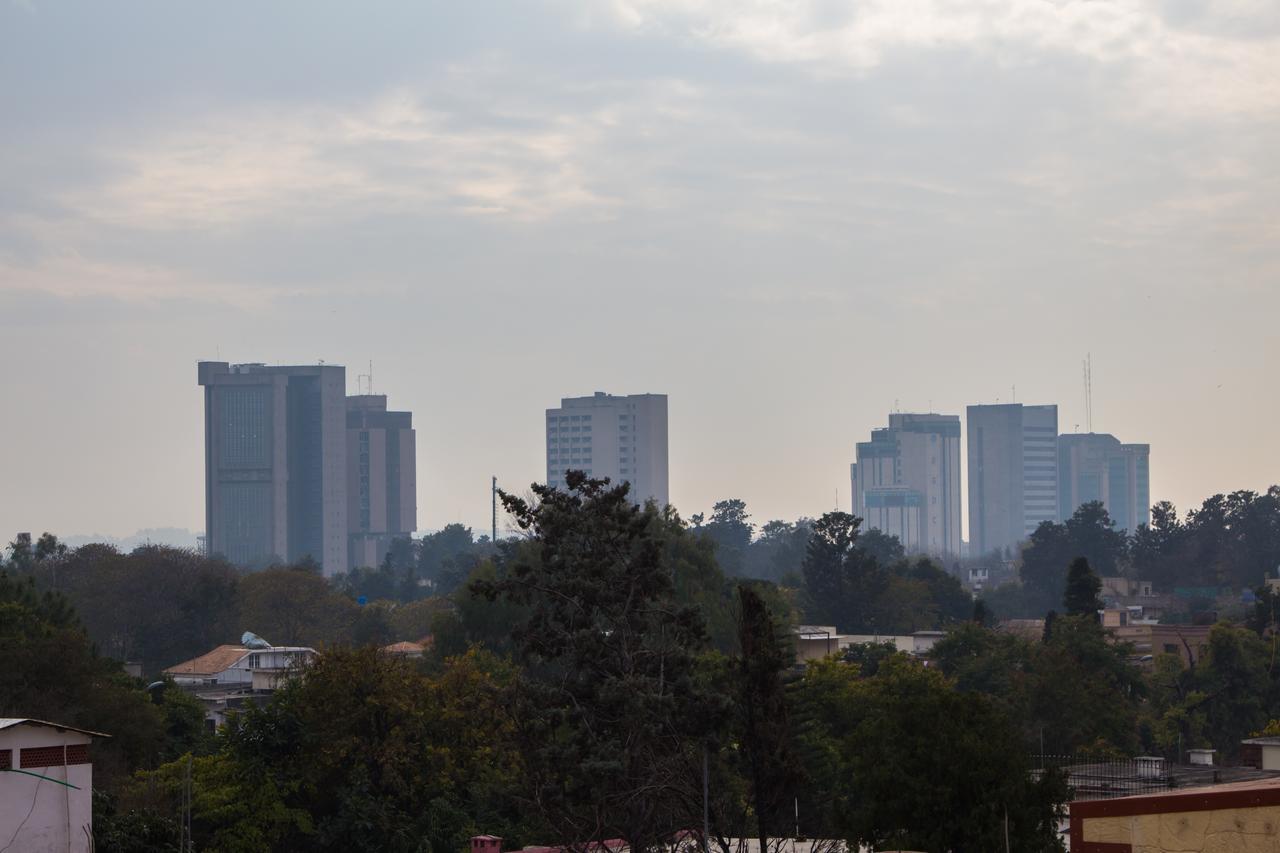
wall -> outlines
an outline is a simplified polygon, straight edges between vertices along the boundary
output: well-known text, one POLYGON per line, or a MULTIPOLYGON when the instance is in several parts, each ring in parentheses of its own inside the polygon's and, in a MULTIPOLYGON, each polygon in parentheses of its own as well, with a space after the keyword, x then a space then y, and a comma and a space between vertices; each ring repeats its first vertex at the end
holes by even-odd
MULTIPOLYGON (((20 768, 28 772, 71 783, 76 789, 21 773, 0 771, 0 841, 9 845, 7 849, 24 853, 89 852, 92 827, 92 765, 87 763, 68 766, 20 768)), ((21 748, 89 744, 90 737, 74 732, 60 732, 49 727, 19 725, 0 731, 0 749, 12 749, 12 767, 20 767, 21 748)))

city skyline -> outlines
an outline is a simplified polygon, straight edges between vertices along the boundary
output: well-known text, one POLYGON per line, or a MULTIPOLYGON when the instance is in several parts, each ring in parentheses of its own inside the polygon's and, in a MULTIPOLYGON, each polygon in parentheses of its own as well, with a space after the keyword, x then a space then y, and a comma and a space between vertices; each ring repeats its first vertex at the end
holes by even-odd
POLYGON ((729 496, 745 499, 755 522, 849 506, 848 464, 854 443, 894 410, 962 412, 968 404, 1024 400, 1058 404, 1061 432, 1086 431, 1080 363, 1093 356, 1093 430, 1151 443, 1157 459, 1150 495, 1188 509, 1215 492, 1265 488, 1280 477, 1274 317, 1280 314, 1280 6, 1241 2, 1052 4, 1029 0, 961 4, 867 1, 854 16, 821 1, 779 5, 669 2, 387 3, 377 15, 357 6, 196 7, 36 0, 0 4, 0 103, 7 118, 0 167, 0 349, 8 413, 0 446, 0 518, 10 529, 126 535, 141 527, 202 527, 201 401, 190 387, 190 364, 242 353, 277 364, 375 364, 376 384, 417 417, 420 528, 458 521, 487 530, 490 476, 517 493, 545 477, 540 414, 550 400, 600 389, 659 389, 671 397, 671 500, 687 516, 729 496), (1205 455, 1205 439, 1228 423, 1234 440, 1205 455))

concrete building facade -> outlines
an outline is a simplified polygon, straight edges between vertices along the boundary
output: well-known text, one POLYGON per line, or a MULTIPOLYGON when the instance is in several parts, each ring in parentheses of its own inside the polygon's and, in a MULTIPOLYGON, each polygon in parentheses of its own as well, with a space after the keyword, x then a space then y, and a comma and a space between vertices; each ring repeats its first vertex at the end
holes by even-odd
POLYGON ((370 395, 347 396, 347 426, 346 449, 348 490, 347 497, 351 568, 376 567, 382 563, 394 539, 410 536, 416 529, 416 437, 412 424, 412 413, 405 411, 388 411, 386 395, 370 395))
POLYGON ((409 412, 388 412, 385 395, 345 396, 346 368, 337 365, 269 366, 259 363, 199 362, 197 379, 205 392, 206 551, 251 569, 279 562, 317 561, 327 576, 344 572, 354 566, 379 566, 393 538, 410 534, 416 529, 416 439, 409 412))
POLYGON ((1150 507, 1149 444, 1122 444, 1114 435, 1093 433, 1061 435, 1058 441, 1059 468, 1060 472, 1058 510, 1060 520, 1066 520, 1084 503, 1102 501, 1117 529, 1133 532, 1138 526, 1150 523, 1150 507))
POLYGON ((1010 549, 1029 536, 1041 522, 1058 520, 1058 414, 1056 405, 1024 405, 1016 404, 970 405, 966 411, 969 514, 969 553, 977 557, 999 549, 1010 549))
POLYGON ((209 550, 239 565, 260 566, 280 559, 295 562, 310 557, 323 566, 326 574, 347 571, 347 549, 345 368, 338 366, 268 366, 258 363, 233 365, 223 362, 199 362, 199 384, 205 387, 206 529, 209 550))
POLYGON ((634 499, 641 502, 653 499, 660 507, 669 504, 668 421, 668 397, 662 394, 614 395, 596 391, 592 396, 563 398, 559 407, 546 409, 546 482, 553 487, 563 487, 566 470, 581 470, 595 478, 608 478, 614 482, 630 482, 634 499))
POLYGON ((898 537, 908 552, 957 557, 961 552, 960 419, 954 415, 896 413, 889 416, 889 427, 873 430, 870 441, 856 443, 856 460, 851 466, 852 512, 864 520, 864 526, 898 537))

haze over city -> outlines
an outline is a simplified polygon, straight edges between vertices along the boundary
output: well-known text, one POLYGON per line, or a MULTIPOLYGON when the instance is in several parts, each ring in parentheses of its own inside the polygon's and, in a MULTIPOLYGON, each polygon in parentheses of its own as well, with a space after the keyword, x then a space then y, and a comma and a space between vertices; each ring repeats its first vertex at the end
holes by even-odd
POLYGON ((1190 508, 1217 491, 1266 488, 1278 470, 1275 319, 1280 302, 1280 7, 1246 0, 1123 4, 871 2, 850 13, 834 3, 580 2, 192 7, 0 2, 0 302, 6 407, 0 511, 8 529, 126 535, 140 528, 203 528, 202 395, 194 379, 197 360, 346 364, 350 393, 372 360, 374 389, 416 416, 419 528, 487 524, 489 475, 517 491, 544 477, 543 412, 567 395, 669 394, 671 500, 686 516, 738 496, 758 522, 848 508, 852 447, 895 410, 958 414, 978 402, 1057 403, 1061 432, 1086 429, 1080 361, 1093 356, 1093 430, 1152 445, 1152 498, 1190 508))

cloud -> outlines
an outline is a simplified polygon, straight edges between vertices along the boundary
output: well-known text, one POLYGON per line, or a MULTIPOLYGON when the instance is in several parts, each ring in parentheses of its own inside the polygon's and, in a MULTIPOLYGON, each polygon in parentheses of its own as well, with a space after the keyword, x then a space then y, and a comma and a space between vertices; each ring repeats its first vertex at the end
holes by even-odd
POLYGON ((434 105, 433 92, 401 87, 356 106, 308 105, 261 105, 204 117, 185 125, 106 145, 103 156, 117 165, 109 181, 64 192, 58 200, 70 210, 95 221, 134 228, 238 227, 262 218, 283 218, 302 223, 361 215, 433 211, 476 217, 538 222, 567 213, 590 218, 606 217, 619 201, 601 189, 601 182, 583 166, 642 111, 655 109, 654 100, 692 97, 678 85, 658 82, 636 99, 579 112, 510 107, 482 116, 461 115, 434 105))
POLYGON ((762 61, 795 64, 821 74, 868 75, 905 53, 947 49, 967 49, 1011 70, 1058 56, 1077 58, 1099 65, 1115 76, 1117 84, 1106 92, 1115 115, 1187 119, 1231 116, 1270 117, 1280 106, 1280 26, 1274 4, 1256 0, 1168 3, 1145 0, 869 0, 856 3, 815 0, 611 0, 614 25, 633 32, 672 34, 722 49, 741 51, 762 61))
POLYGON ((264 287, 257 283, 212 280, 168 267, 110 262, 81 256, 70 252, 24 262, 0 256, 0 293, 12 297, 34 294, 41 294, 68 301, 87 300, 92 301, 107 300, 135 304, 156 304, 181 300, 197 304, 220 304, 244 310, 258 310, 291 291, 277 287, 264 287))

